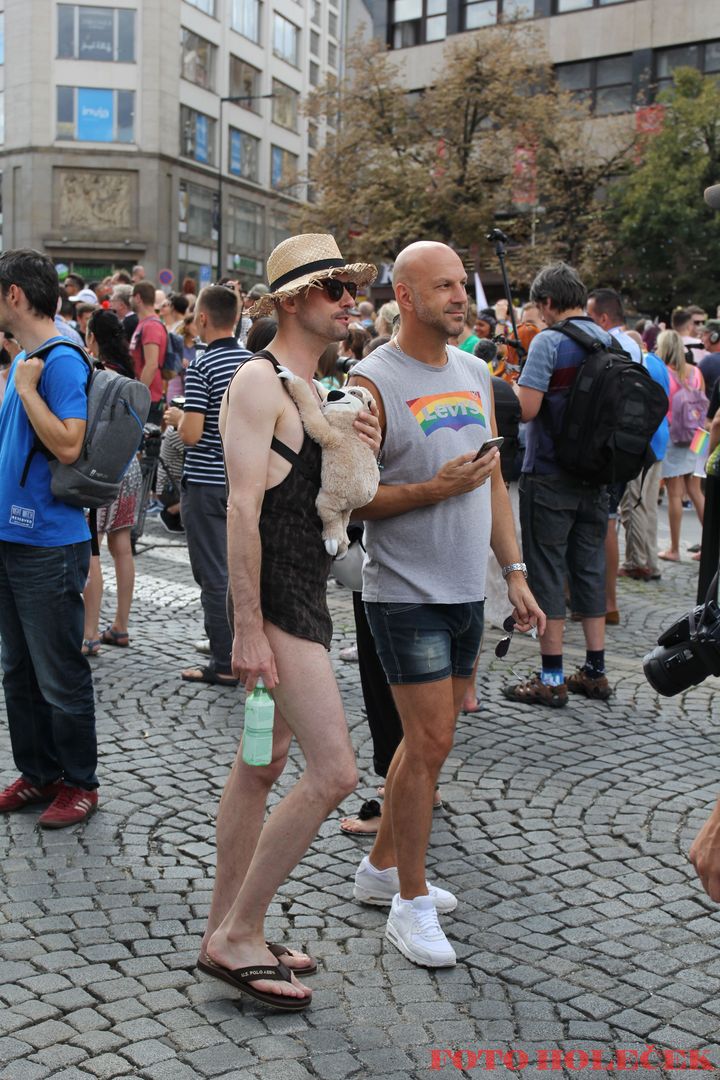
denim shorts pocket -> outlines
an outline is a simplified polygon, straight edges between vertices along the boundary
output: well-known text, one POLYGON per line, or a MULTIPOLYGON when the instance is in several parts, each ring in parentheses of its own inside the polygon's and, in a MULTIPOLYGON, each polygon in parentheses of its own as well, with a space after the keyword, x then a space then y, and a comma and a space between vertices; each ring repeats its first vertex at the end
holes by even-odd
POLYGON ((419 609, 422 605, 418 603, 396 602, 394 603, 381 603, 379 606, 382 613, 385 616, 399 615, 419 609))
POLYGON ((533 508, 532 519, 534 538, 540 545, 554 546, 565 544, 575 519, 578 505, 577 493, 543 483, 536 482, 533 491, 533 508))

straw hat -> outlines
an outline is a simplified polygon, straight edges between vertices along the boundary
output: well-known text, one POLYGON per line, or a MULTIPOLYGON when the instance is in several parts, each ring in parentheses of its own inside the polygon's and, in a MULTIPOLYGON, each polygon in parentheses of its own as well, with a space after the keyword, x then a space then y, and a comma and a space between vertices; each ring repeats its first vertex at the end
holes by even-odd
POLYGON ((361 263, 348 264, 343 258, 334 238, 327 234, 304 234, 284 240, 273 250, 267 261, 268 293, 258 298, 249 311, 250 316, 255 317, 274 313, 275 307, 274 300, 290 296, 324 279, 344 275, 361 286, 369 284, 377 275, 377 268, 373 265, 361 263))

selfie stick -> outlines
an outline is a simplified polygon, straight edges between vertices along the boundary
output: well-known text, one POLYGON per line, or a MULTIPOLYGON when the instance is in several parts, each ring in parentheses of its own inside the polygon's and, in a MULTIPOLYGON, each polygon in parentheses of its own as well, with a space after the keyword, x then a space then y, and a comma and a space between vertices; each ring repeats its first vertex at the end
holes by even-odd
POLYGON ((507 236, 501 229, 495 228, 487 235, 487 240, 494 244, 496 254, 499 260, 505 295, 513 331, 513 339, 506 342, 517 351, 519 355, 524 357, 527 352, 519 340, 515 312, 513 304, 510 286, 505 263, 505 244, 509 241, 507 236))

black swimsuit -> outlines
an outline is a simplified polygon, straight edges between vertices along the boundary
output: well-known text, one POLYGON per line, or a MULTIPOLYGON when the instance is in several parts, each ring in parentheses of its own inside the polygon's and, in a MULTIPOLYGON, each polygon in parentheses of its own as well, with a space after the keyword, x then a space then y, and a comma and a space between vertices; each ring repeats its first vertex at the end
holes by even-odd
MULTIPOLYGON (((291 635, 320 643, 329 649, 332 636, 332 623, 326 602, 327 580, 332 560, 325 550, 322 538, 322 524, 315 507, 321 481, 321 447, 306 435, 298 453, 274 437, 270 448, 291 464, 292 468, 283 481, 265 492, 259 525, 262 550, 260 596, 263 617, 291 635)), ((278 372, 279 366, 272 353, 265 350, 255 355, 267 358, 278 372)))

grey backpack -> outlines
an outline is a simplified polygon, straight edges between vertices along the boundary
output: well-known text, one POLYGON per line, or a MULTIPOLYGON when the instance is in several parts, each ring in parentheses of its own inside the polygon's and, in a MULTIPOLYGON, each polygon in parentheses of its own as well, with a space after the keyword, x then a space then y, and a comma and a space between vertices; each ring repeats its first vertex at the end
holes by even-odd
POLYGON ((86 430, 80 456, 70 465, 59 463, 37 438, 26 459, 20 486, 25 484, 33 456, 39 451, 48 458, 51 471, 51 491, 55 498, 72 506, 95 509, 108 505, 117 497, 124 476, 140 446, 144 426, 150 407, 150 390, 142 383, 97 365, 82 347, 64 338, 53 338, 28 355, 43 357, 55 347, 61 345, 75 349, 88 364, 88 413, 86 430))

